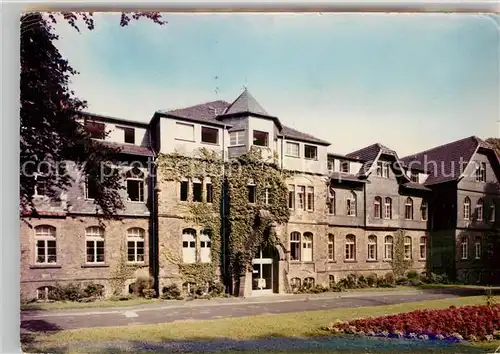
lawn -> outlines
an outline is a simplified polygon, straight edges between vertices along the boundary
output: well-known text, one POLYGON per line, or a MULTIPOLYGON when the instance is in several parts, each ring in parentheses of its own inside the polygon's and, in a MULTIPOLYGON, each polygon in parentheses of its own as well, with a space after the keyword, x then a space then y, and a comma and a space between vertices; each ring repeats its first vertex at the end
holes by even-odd
MULTIPOLYGON (((212 345, 218 341, 235 343, 277 340, 278 344, 264 352, 276 352, 275 347, 282 348, 283 341, 307 341, 311 343, 326 341, 337 346, 328 350, 347 352, 352 351, 352 343, 360 343, 360 350, 364 347, 385 351, 402 352, 406 349, 429 352, 449 352, 450 345, 444 346, 429 342, 419 342, 425 344, 425 348, 412 348, 408 345, 409 341, 386 340, 371 338, 349 339, 350 347, 345 347, 346 339, 342 337, 327 337, 330 333, 322 328, 336 320, 351 320, 355 318, 373 317, 412 311, 422 309, 433 309, 446 308, 452 305, 459 306, 485 304, 485 296, 466 297, 382 306, 324 310, 298 313, 268 315, 200 321, 187 321, 164 324, 119 327, 93 328, 63 331, 49 334, 35 334, 24 349, 31 352, 35 351, 39 352, 50 348, 51 353, 65 347, 65 351, 90 352, 88 345, 95 349, 97 345, 106 345, 98 350, 105 351, 112 349, 108 346, 117 344, 114 352, 142 352, 141 347, 129 345, 140 343, 151 348, 157 346, 156 352, 163 345, 174 342, 187 343, 200 346, 200 342, 212 345)), ((498 341, 472 345, 470 344, 462 345, 456 352, 482 352, 486 349, 493 351, 500 345, 498 341)), ((314 353, 315 346, 303 352, 314 353)), ((316 352, 325 352, 319 344, 316 352)), ((294 352, 291 348, 283 352, 294 352)), ((300 351, 300 345, 294 348, 300 351)), ((500 301, 498 295, 495 300, 500 301)))

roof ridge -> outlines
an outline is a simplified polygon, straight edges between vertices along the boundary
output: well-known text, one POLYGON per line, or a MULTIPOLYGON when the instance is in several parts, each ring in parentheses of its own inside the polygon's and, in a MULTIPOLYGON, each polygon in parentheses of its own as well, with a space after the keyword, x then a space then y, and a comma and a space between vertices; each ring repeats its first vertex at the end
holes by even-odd
POLYGON ((162 109, 155 111, 161 113, 170 112, 174 111, 187 109, 200 106, 204 106, 212 103, 219 102, 226 104, 230 104, 230 103, 224 100, 219 100, 214 100, 201 103, 188 106, 185 106, 177 108, 166 109, 162 109))
POLYGON ((440 145, 434 147, 429 149, 425 150, 412 154, 400 158, 401 160, 416 156, 446 147, 450 145, 465 141, 469 139, 474 139, 479 145, 479 141, 480 141, 478 137, 474 135, 467 137, 450 142, 440 145))
POLYGON ((353 155, 360 152, 360 151, 373 147, 377 146, 375 147, 381 148, 380 143, 373 143, 364 147, 354 151, 344 155, 347 157, 349 157, 349 155, 353 155))

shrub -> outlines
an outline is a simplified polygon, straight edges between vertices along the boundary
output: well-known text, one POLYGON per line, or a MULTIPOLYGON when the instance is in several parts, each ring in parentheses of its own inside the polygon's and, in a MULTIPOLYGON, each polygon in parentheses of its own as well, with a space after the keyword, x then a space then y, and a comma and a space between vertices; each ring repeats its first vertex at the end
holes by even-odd
POLYGON ((103 297, 104 293, 104 286, 100 284, 88 283, 86 287, 85 287, 83 291, 86 297, 90 297, 99 298, 103 297))
POLYGON ((419 277, 419 275, 417 271, 411 270, 413 271, 408 271, 406 275, 407 278, 410 279, 418 279, 419 277))
POLYGON ((162 291, 162 295, 161 297, 162 299, 171 300, 179 298, 182 294, 181 290, 178 285, 176 283, 163 287, 162 291))
POLYGON ((405 277, 398 277, 395 282, 398 285, 408 285, 409 283, 408 279, 405 277))
POLYGON ((212 297, 216 296, 220 296, 223 294, 225 294, 225 287, 223 283, 219 282, 214 282, 210 283, 208 291, 209 293, 212 297))
POLYGON ((154 298, 154 297, 156 293, 154 289, 144 289, 142 293, 143 293, 143 295, 146 299, 150 299, 154 298))
POLYGON ((367 285, 370 287, 373 287, 377 286, 377 275, 373 273, 373 274, 368 275, 366 278, 367 285))
POLYGON ((139 276, 136 280, 132 285, 132 290, 134 295, 144 297, 144 291, 147 290, 152 289, 154 284, 154 278, 151 276, 139 276))

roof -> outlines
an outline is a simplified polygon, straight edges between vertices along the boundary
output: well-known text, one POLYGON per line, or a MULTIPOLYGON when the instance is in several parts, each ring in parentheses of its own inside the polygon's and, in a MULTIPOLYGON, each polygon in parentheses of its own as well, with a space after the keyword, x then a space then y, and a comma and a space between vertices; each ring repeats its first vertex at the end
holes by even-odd
POLYGON ((217 100, 183 108, 179 109, 171 110, 158 110, 156 113, 163 115, 168 116, 179 118, 191 121, 200 123, 213 124, 220 126, 225 124, 216 119, 216 117, 224 112, 230 104, 227 101, 217 100))
POLYGON ((409 182, 407 182, 400 185, 406 188, 422 190, 429 191, 430 191, 430 189, 426 187, 425 186, 425 185, 411 181, 409 182))
POLYGON ((116 123, 126 125, 136 126, 139 127, 146 128, 150 125, 149 124, 148 122, 143 122, 131 120, 129 120, 103 115, 89 112, 85 112, 84 111, 80 112, 76 112, 76 114, 89 117, 92 117, 99 121, 105 122, 116 123))
POLYGON ((144 156, 148 157, 153 156, 153 152, 147 147, 130 144, 121 143, 113 142, 109 141, 97 140, 100 144, 107 146, 111 148, 118 148, 120 149, 119 153, 122 154, 134 155, 139 156, 144 156))
POLYGON ((279 135, 285 138, 301 140, 300 141, 310 142, 322 145, 330 145, 330 143, 326 141, 320 139, 308 134, 304 133, 303 133, 292 128, 286 126, 282 126, 282 130, 281 130, 279 135))
POLYGON ((331 172, 329 176, 332 180, 333 179, 341 181, 343 180, 346 181, 363 183, 371 183, 365 179, 361 179, 357 176, 356 175, 338 172, 331 172))
POLYGON ((369 171, 371 167, 381 152, 384 152, 392 154, 397 158, 395 151, 379 143, 375 143, 364 148, 357 150, 346 155, 346 157, 351 158, 355 158, 363 162, 364 162, 362 166, 359 171, 359 175, 366 175, 369 171))
POLYGON ((490 148, 488 144, 475 136, 471 136, 466 138, 435 147, 412 155, 407 156, 401 159, 404 165, 411 168, 413 166, 425 171, 429 176, 424 185, 430 185, 457 180, 461 176, 463 169, 470 161, 478 147, 490 148))
POLYGON ((246 88, 244 90, 233 103, 229 105, 224 113, 225 114, 248 113, 252 113, 260 115, 269 115, 265 110, 250 93, 246 88))
POLYGON ((360 162, 364 161, 358 158, 348 157, 345 155, 334 153, 328 152, 327 155, 329 157, 333 157, 337 159, 352 161, 360 162))

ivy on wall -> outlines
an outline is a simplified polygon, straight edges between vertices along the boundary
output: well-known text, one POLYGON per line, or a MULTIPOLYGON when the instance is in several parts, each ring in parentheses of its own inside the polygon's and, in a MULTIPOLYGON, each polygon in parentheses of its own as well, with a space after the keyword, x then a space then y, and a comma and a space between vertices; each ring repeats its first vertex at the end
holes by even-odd
POLYGON ((394 233, 393 248, 393 257, 391 262, 391 266, 394 274, 397 277, 402 277, 406 274, 407 270, 411 268, 413 264, 412 259, 405 259, 405 247, 404 243, 406 235, 404 230, 400 229, 394 233))
POLYGON ((279 238, 272 227, 275 223, 282 224, 288 221, 290 214, 288 207, 288 189, 285 181, 287 174, 279 168, 274 157, 266 161, 260 148, 253 148, 247 153, 224 162, 219 154, 203 148, 194 156, 186 156, 176 153, 158 155, 158 175, 164 181, 179 181, 183 178, 197 178, 201 180, 210 177, 213 187, 213 202, 187 202, 188 212, 184 221, 210 231, 212 244, 211 251, 212 263, 183 264, 179 257, 166 254, 165 256, 171 263, 178 264, 184 281, 200 284, 215 279, 216 269, 221 263, 221 234, 226 235, 228 264, 232 273, 237 276, 245 272, 251 265, 251 261, 261 245, 275 245, 279 243, 279 238), (255 199, 253 204, 249 202, 249 193, 254 193, 255 199), (250 185, 254 186, 252 191, 248 190, 250 185))
POLYGON ((127 263, 127 251, 125 245, 125 241, 120 242, 120 259, 116 262, 114 267, 112 271, 112 275, 109 283, 111 287, 113 295, 118 296, 122 295, 125 289, 125 285, 128 279, 130 279, 134 276, 136 269, 143 267, 142 265, 135 265, 127 263))

